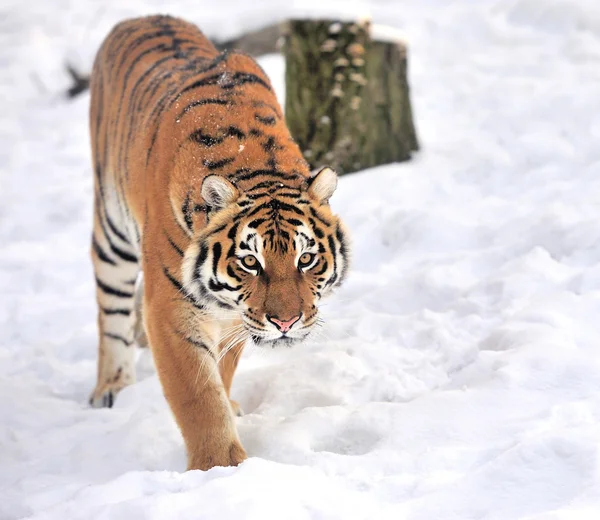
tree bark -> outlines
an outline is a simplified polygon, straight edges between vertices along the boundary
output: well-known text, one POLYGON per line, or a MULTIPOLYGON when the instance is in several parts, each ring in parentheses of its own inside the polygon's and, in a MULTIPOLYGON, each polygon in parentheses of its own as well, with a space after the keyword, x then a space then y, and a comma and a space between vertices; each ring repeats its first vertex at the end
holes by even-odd
POLYGON ((286 61, 286 98, 285 107, 286 119, 291 132, 312 167, 331 166, 342 174, 377 165, 410 159, 412 152, 419 149, 412 114, 407 77, 407 55, 405 45, 398 41, 372 41, 369 22, 342 23, 331 20, 295 20, 288 23, 285 34, 284 52, 286 61))

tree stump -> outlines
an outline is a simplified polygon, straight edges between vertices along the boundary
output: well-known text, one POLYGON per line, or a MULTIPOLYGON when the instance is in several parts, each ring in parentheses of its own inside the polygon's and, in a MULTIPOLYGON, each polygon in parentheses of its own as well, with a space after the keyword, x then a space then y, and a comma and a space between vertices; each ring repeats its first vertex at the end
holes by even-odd
POLYGON ((286 90, 285 113, 288 127, 313 169, 327 164, 342 174, 373 166, 410 159, 412 152, 419 149, 412 114, 407 77, 407 47, 400 41, 374 41, 370 36, 370 22, 337 22, 333 20, 294 20, 289 22, 284 30, 285 39, 284 50, 286 65, 286 90))

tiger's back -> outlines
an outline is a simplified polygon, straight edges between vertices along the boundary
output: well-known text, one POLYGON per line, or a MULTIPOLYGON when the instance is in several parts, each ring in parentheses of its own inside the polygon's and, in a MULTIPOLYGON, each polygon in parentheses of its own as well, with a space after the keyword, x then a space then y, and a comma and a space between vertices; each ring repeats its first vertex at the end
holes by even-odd
POLYGON ((292 338, 317 321, 316 300, 341 282, 346 268, 347 249, 342 226, 327 204, 337 182, 330 169, 313 176, 286 126, 270 82, 258 64, 247 55, 234 52, 219 53, 194 25, 166 15, 122 21, 107 37, 97 55, 91 79, 90 127, 95 178, 95 202, 92 256, 96 276, 100 346, 97 386, 91 400, 95 406, 111 406, 118 391, 135 380, 133 348, 135 284, 140 269, 144 274, 144 322, 163 389, 187 443, 189 467, 200 468, 238 463, 245 457, 232 420, 228 396, 232 378, 246 337, 292 338), (200 372, 204 386, 197 385, 200 372))
MULTIPOLYGON (((128 201, 136 224, 143 221, 148 199, 169 193, 169 203, 179 211, 190 195, 181 216, 176 210, 173 215, 187 228, 187 234, 191 236, 198 217, 199 194, 182 190, 182 186, 197 188, 203 177, 209 174, 223 174, 223 168, 237 173, 228 176, 243 188, 261 181, 261 171, 249 176, 251 170, 278 171, 287 180, 293 179, 297 186, 310 176, 308 166, 289 133, 268 77, 256 62, 247 55, 234 52, 219 52, 197 27, 179 19, 161 15, 125 21, 115 27, 105 41, 97 56, 92 76, 90 121, 93 153, 98 185, 107 184, 116 190, 120 201, 128 201)), ((131 239, 140 239, 142 232, 139 223, 131 239)))

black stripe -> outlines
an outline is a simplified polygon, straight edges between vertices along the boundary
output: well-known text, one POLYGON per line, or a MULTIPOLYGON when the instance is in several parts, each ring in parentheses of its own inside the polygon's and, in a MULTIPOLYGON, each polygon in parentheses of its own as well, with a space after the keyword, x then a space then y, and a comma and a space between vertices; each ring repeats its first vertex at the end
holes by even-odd
POLYGON ((222 253, 221 243, 217 242, 213 245, 212 251, 213 255, 213 272, 216 278, 217 275, 218 263, 222 253))
POLYGON ((245 139, 246 135, 242 130, 235 126, 231 125, 227 130, 226 135, 235 137, 239 140, 245 139))
MULTIPOLYGON (((158 60, 141 75, 133 87, 129 96, 132 101, 130 105, 139 109, 134 102, 135 98, 135 94, 139 85, 141 85, 147 76, 151 74, 155 68, 159 67, 164 62, 175 59, 173 56, 168 56, 159 60, 158 60)), ((150 115, 150 118, 155 117, 161 114, 166 105, 167 101, 176 90, 172 89, 165 93, 159 101, 157 101, 150 115), (159 113, 156 116, 155 111, 159 113)), ((156 124, 146 156, 146 164, 148 164, 158 133, 161 127, 162 126, 156 124)), ((127 141, 129 143, 135 125, 130 125, 127 141)), ((159 78, 162 80, 159 84, 163 84, 165 78, 159 78)))
POLYGON ((119 248, 113 244, 109 242, 110 247, 113 253, 114 253, 123 260, 128 262, 137 263, 139 259, 135 256, 119 248))
POLYGON ((281 201, 276 199, 272 199, 269 205, 274 211, 280 211, 280 210, 293 212, 299 215, 304 216, 304 212, 295 206, 281 201))
MULTIPOLYGON (((104 196, 104 189, 103 185, 102 172, 99 160, 96 158, 95 168, 94 169, 97 182, 100 196, 100 199, 103 200, 104 196)), ((96 135, 98 135, 98 128, 96 131, 96 135)), ((100 123, 98 121, 97 125, 98 127, 100 123)))
POLYGON ((225 90, 229 90, 247 83, 258 84, 270 91, 272 91, 271 87, 262 79, 255 75, 241 72, 237 72, 227 74, 219 73, 196 81, 182 90, 181 94, 201 87, 213 85, 218 85, 225 90))
MULTIPOLYGON (((149 80, 145 85, 143 90, 138 93, 136 87, 142 83, 137 81, 130 96, 133 113, 141 113, 141 107, 145 107, 153 99, 160 87, 164 88, 165 84, 172 76, 172 69, 176 69, 174 65, 171 69, 162 69, 149 80)), ((171 87, 161 93, 159 98, 150 114, 150 120, 157 110, 159 110, 169 97, 176 92, 176 88, 171 87)), ((159 65, 167 61, 177 59, 175 56, 168 55, 155 63, 159 65)), ((140 80, 148 76, 156 67, 153 64, 140 78, 140 80)), ((171 84, 167 83, 167 86, 171 84)))
POLYGON ((190 85, 181 90, 180 96, 192 90, 206 86, 214 85, 218 83, 219 79, 222 78, 223 74, 219 73, 201 79, 196 81, 190 85))
POLYGON ((152 33, 144 33, 126 44, 127 52, 124 52, 115 72, 117 76, 121 74, 121 69, 125 63, 128 57, 132 56, 134 50, 145 42, 153 39, 157 39, 161 37, 168 36, 174 36, 175 34, 173 29, 165 29, 152 33))
MULTIPOLYGON (((147 68, 136 81, 129 95, 129 100, 127 112, 129 118, 134 120, 129 125, 129 129, 127 133, 127 139, 121 143, 121 148, 119 151, 119 160, 122 165, 122 161, 129 151, 129 145, 133 136, 133 132, 138 128, 137 122, 133 117, 139 115, 142 104, 141 100, 148 91, 153 80, 148 81, 138 100, 138 90, 149 75, 163 63, 170 61, 180 59, 176 52, 175 54, 169 54, 159 60, 155 59, 153 65, 147 68)), ((136 61, 149 51, 154 51, 167 52, 175 50, 166 44, 161 44, 152 49, 146 50, 136 57, 136 61)), ((170 72, 164 73, 164 70, 159 70, 157 75, 160 80, 158 83, 162 85, 167 78, 170 77, 170 72)), ((129 79, 129 75, 133 70, 135 64, 135 60, 128 70, 124 77, 123 84, 126 85, 129 79)), ((117 118, 120 118, 124 96, 125 88, 119 102, 119 108, 117 112, 117 118)))
POLYGON ((230 158, 226 158, 216 161, 204 160, 203 163, 210 171, 217 169, 219 169, 231 163, 235 160, 235 157, 228 157, 230 158))
POLYGON ((117 334, 106 332, 103 335, 106 337, 123 342, 126 346, 130 346, 133 342, 131 342, 127 340, 123 337, 117 334))
POLYGON ((227 237, 231 240, 235 240, 236 234, 237 234, 237 230, 239 226, 239 223, 236 222, 230 229, 228 232, 227 237))
MULTIPOLYGON (((225 51, 217 56, 208 64, 204 67, 198 70, 198 75, 208 72, 218 66, 222 62, 226 60, 229 56, 229 51, 225 51)), ((223 75, 220 73, 215 75, 199 80, 184 88, 180 93, 180 95, 188 91, 196 88, 205 84, 214 84, 213 79, 217 80, 223 75), (206 80, 210 80, 212 83, 202 83, 206 80)))
POLYGON ((336 281, 337 277, 337 254, 334 239, 332 235, 327 236, 328 242, 333 259, 333 271, 332 275, 326 283, 326 285, 331 285, 336 281))
POLYGON ((256 84, 260 85, 266 89, 271 92, 272 90, 269 84, 261 78, 253 74, 240 72, 235 72, 232 76, 225 78, 230 80, 229 83, 219 83, 222 89, 228 90, 248 83, 252 84, 256 84))
POLYGON ((255 119, 262 124, 269 126, 273 126, 277 123, 275 118, 271 116, 263 117, 258 114, 255 114, 255 119))
POLYGON ((214 360, 214 356, 210 349, 207 345, 200 341, 194 339, 185 334, 177 329, 173 330, 185 341, 189 343, 195 347, 203 349, 207 351, 211 356, 214 360))
MULTIPOLYGON (((123 84, 126 84, 136 65, 141 61, 143 57, 149 54, 156 52, 166 52, 172 50, 171 46, 166 43, 162 43, 144 50, 135 56, 133 60, 129 65, 124 75, 123 84)), ((124 53, 126 57, 131 50, 132 49, 128 48, 128 53, 124 53)))
MULTIPOLYGON (((136 81, 128 96, 129 100, 128 107, 129 105, 128 113, 130 113, 136 105, 136 93, 138 89, 149 75, 164 62, 176 59, 174 55, 168 55, 161 59, 154 62, 136 81)), ((124 77, 123 83, 124 87, 121 93, 114 125, 116 130, 116 126, 121 118, 121 114, 124 100, 127 94, 127 83, 132 69, 129 69, 124 77)), ((122 140, 120 143, 120 148, 118 156, 119 160, 119 164, 122 164, 123 155, 123 151, 129 143, 133 132, 134 125, 130 125, 126 141, 122 140)), ((128 48, 128 52, 132 51, 128 48)))
POLYGON ((324 238, 324 233, 321 229, 317 227, 315 220, 311 217, 309 217, 309 222, 316 236, 320 239, 324 238))
POLYGON ((259 100, 260 101, 253 101, 251 105, 255 108, 266 108, 272 111, 277 117, 281 117, 280 110, 274 105, 272 105, 263 101, 259 100))
POLYGON ((163 272, 167 278, 177 290, 177 291, 181 292, 185 294, 184 288, 183 287, 181 283, 171 274, 166 266, 163 266, 163 272))
MULTIPOLYGON (((270 157, 265 163, 265 166, 275 169, 277 166, 277 162, 275 158, 274 157, 270 157)), ((278 188, 275 188, 270 191, 276 190, 278 188)))
POLYGON ((229 175, 229 177, 236 177, 250 172, 251 170, 248 168, 242 167, 244 168, 238 168, 234 173, 229 175))
POLYGON ((245 317, 251 321, 261 326, 263 326, 265 325, 261 322, 257 320, 248 314, 246 314, 245 317))
POLYGON ((347 251, 347 246, 345 240, 345 238, 339 225, 339 223, 336 227, 336 237, 340 244, 340 252, 345 258, 347 251))
POLYGON ((242 169, 245 170, 238 175, 237 170, 236 172, 235 179, 237 182, 251 179, 257 176, 261 175, 275 177, 279 179, 286 180, 293 180, 297 179, 297 175, 289 175, 284 172, 278 170, 272 169, 267 169, 249 170, 242 169))
POLYGON ((225 224, 218 227, 213 230, 207 235, 204 236, 208 237, 217 234, 225 229, 227 229, 226 228, 228 224, 225 224))
POLYGON ((284 220, 286 221, 286 222, 294 226, 302 226, 303 224, 303 222, 299 220, 292 218, 288 218, 284 220))
MULTIPOLYGON (((176 86, 169 89, 155 105, 149 116, 151 120, 158 120, 162 114, 174 101, 178 99, 187 91, 205 84, 216 84, 213 80, 217 80, 222 74, 218 74, 197 82, 181 90, 176 86), (178 92, 177 96, 172 99, 172 96, 178 92), (209 79, 210 81, 202 83, 209 79)), ((228 55, 228 51, 226 51, 218 56, 210 63, 206 66, 197 70, 197 74, 202 74, 216 67, 220 62, 225 60, 228 55)), ((151 142, 146 154, 146 165, 148 163, 161 125, 156 125, 155 129, 151 138, 151 142)))
MULTIPOLYGON (((167 80, 171 79, 172 75, 172 70, 176 67, 173 65, 171 69, 163 69, 157 74, 149 80, 142 91, 131 96, 134 112, 139 112, 141 107, 146 105, 153 99, 160 87, 164 87, 167 80)), ((174 90, 169 88, 166 92, 161 94, 159 101, 163 100, 165 96, 170 96, 174 90)), ((174 56, 168 56, 157 61, 164 62, 173 59, 178 59, 174 56)))
POLYGON ((339 242, 340 246, 340 253, 344 261, 344 265, 342 266, 342 270, 340 274, 340 281, 344 279, 346 275, 347 268, 347 264, 346 260, 348 251, 346 242, 342 231, 340 227, 339 222, 336 227, 336 237, 339 242))
POLYGON ((167 239, 170 244, 180 257, 182 257, 184 256, 184 252, 176 245, 169 235, 165 232, 165 235, 167 239))
POLYGON ((249 223, 248 226, 249 227, 255 229, 261 224, 267 220, 268 219, 262 218, 257 218, 249 223))
POLYGON ((256 200, 260 198, 267 197, 269 196, 269 193, 262 192, 260 193, 251 194, 247 195, 247 198, 251 200, 256 200))
POLYGON ((188 112, 194 108, 198 106, 202 106, 211 104, 218 105, 230 105, 234 103, 229 100, 218 98, 206 98, 204 99, 196 100, 187 105, 179 114, 177 117, 177 122, 188 112))
MULTIPOLYGON (((153 103, 153 108, 149 115, 149 119, 155 122, 159 120, 165 110, 171 107, 172 103, 179 99, 181 94, 180 85, 188 81, 191 76, 196 76, 211 68, 212 64, 205 64, 209 60, 211 56, 196 56, 191 59, 187 59, 181 64, 176 64, 165 73, 156 76, 153 80, 149 82, 147 87, 143 94, 139 104, 134 108, 138 111, 145 101, 146 93, 151 90, 151 98, 155 95, 156 91, 159 87, 164 87, 166 80, 170 80, 173 76, 173 73, 181 73, 176 81, 169 81, 166 86, 166 90, 161 94, 160 98, 153 103)), ((151 139, 151 145, 148 149, 145 163, 149 162, 159 125, 157 125, 151 139)), ((212 48, 206 47, 205 52, 212 52, 212 48)), ((179 58, 179 54, 172 57, 179 58)))
POLYGON ((195 307, 202 310, 204 307, 203 305, 197 302, 193 296, 187 293, 183 286, 170 272, 167 267, 163 265, 163 272, 167 278, 180 294, 182 294, 186 301, 190 303, 195 307))
MULTIPOLYGON (((164 63, 170 61, 178 59, 172 55, 168 55, 156 61, 139 76, 133 86, 129 95, 131 109, 137 112, 145 101, 146 94, 150 93, 150 99, 154 94, 159 86, 163 86, 166 79, 170 78, 170 72, 164 73, 163 71, 147 83, 144 90, 139 93, 139 100, 138 97, 138 90, 144 83, 147 77, 149 76, 164 63)), ((168 95, 172 91, 168 91, 164 96, 168 95)), ((154 112, 154 109, 151 113, 151 116, 154 112)))
POLYGON ((205 262, 207 258, 208 254, 208 248, 205 243, 202 243, 198 256, 196 260, 195 267, 195 271, 196 275, 200 276, 200 269, 205 262))
POLYGON ((101 307, 101 312, 106 315, 117 315, 117 314, 125 316, 129 316, 132 312, 131 309, 121 308, 107 308, 101 307))
POLYGON ((193 231, 193 222, 190 210, 191 193, 189 190, 182 205, 182 212, 184 217, 184 221, 186 225, 190 232, 193 231))
POLYGON ((273 180, 268 180, 270 181, 264 181, 252 186, 247 190, 250 191, 254 191, 258 189, 266 188, 270 188, 277 185, 282 184, 277 181, 273 180))
POLYGON ((189 139, 207 147, 211 147, 222 143, 227 137, 235 137, 239 140, 243 140, 246 136, 244 132, 238 128, 232 125, 224 132, 222 136, 212 136, 203 132, 203 129, 198 129, 190 134, 189 139))
MULTIPOLYGON (((150 48, 146 49, 138 54, 130 64, 125 74, 123 83, 126 84, 128 78, 132 72, 134 68, 139 62, 145 56, 152 53, 159 52, 173 52, 175 53, 169 56, 176 59, 182 58, 182 56, 177 54, 176 51, 175 40, 170 44, 166 43, 162 43, 150 48)), ((194 40, 182 40, 176 40, 177 44, 195 43, 194 40)), ((131 52, 131 48, 127 48, 128 53, 131 52)))
POLYGON ((216 280, 211 278, 209 281, 209 287, 212 291, 217 292, 224 290, 231 291, 231 292, 236 291, 238 291, 243 286, 239 285, 234 287, 229 285, 225 283, 222 283, 216 280))
POLYGON ((267 152, 271 152, 272 151, 281 149, 282 147, 278 145, 274 137, 270 136, 265 142, 261 144, 262 148, 267 152))
POLYGON ((264 210, 266 210, 270 207, 268 203, 264 203, 254 208, 245 215, 249 218, 264 210))
POLYGON ((103 231, 104 236, 112 252, 123 260, 138 263, 138 258, 117 247, 112 243, 111 237, 103 221, 99 205, 96 205, 97 211, 97 217, 103 231))
POLYGON ((325 260, 324 259, 322 269, 314 274, 318 276, 324 274, 328 267, 328 262, 325 260))
POLYGON ((93 234, 92 239, 92 246, 93 250, 101 261, 107 263, 111 265, 117 265, 117 263, 107 255, 98 243, 95 236, 93 234))
POLYGON ((225 138, 223 137, 214 137, 207 134, 204 134, 202 129, 197 129, 189 135, 189 139, 193 141, 206 147, 211 147, 222 143, 225 138))
MULTIPOLYGON (((277 193, 277 195, 278 197, 282 197, 296 199, 299 197, 299 191, 295 193, 277 193)), ((305 204, 308 202, 304 201, 298 201, 295 203, 300 204, 305 204)))
POLYGON ((310 207, 310 211, 311 215, 312 215, 323 224, 327 226, 331 226, 331 222, 329 222, 318 214, 316 210, 312 207, 310 207))
POLYGON ((134 296, 134 293, 126 292, 118 289, 112 288, 114 287, 108 285, 102 281, 96 276, 96 282, 99 289, 104 293, 118 297, 125 298, 130 298, 134 296))
POLYGON ((107 211, 105 211, 105 217, 108 225, 111 230, 119 239, 128 244, 130 244, 130 242, 127 238, 123 233, 119 231, 109 216, 107 211))
POLYGON ((242 279, 236 274, 232 266, 228 264, 227 269, 227 274, 232 278, 236 280, 237 282, 241 282, 242 279))
POLYGON ((137 27, 129 26, 125 28, 121 27, 114 35, 111 39, 106 51, 112 62, 114 60, 114 54, 122 49, 123 45, 128 37, 138 31, 137 27), (114 48, 116 45, 116 49, 114 48))
POLYGON ((176 209, 171 205, 170 205, 173 218, 174 221, 185 236, 189 236, 189 231, 185 225, 181 223, 179 217, 182 215, 177 214, 176 209))

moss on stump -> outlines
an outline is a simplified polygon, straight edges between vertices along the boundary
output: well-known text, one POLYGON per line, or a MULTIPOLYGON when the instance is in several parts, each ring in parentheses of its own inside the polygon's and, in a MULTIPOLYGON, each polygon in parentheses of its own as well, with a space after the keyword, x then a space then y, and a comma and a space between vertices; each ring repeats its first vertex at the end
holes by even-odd
POLYGON ((293 20, 288 23, 284 31, 285 39, 284 51, 286 63, 286 119, 291 132, 312 167, 330 165, 342 174, 373 166, 410 159, 411 153, 419 149, 412 115, 407 78, 407 58, 405 45, 398 41, 372 41, 369 22, 344 23, 331 20, 293 20))

